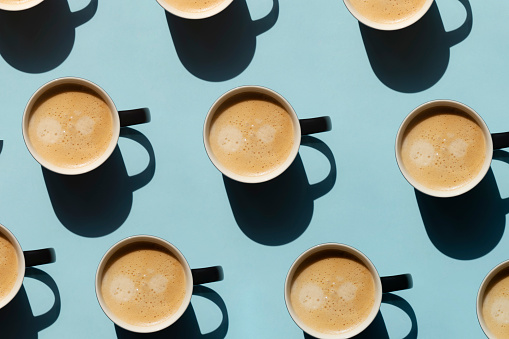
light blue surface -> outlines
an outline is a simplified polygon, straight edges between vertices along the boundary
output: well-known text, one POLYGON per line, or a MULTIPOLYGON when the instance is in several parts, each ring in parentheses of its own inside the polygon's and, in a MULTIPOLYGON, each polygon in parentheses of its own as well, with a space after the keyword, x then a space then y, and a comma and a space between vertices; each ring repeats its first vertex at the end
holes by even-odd
POLYGON ((475 310, 476 293, 483 278, 497 263, 509 259, 505 232, 509 190, 509 168, 507 159, 493 160, 492 171, 475 191, 453 201, 432 200, 416 193, 399 172, 394 155, 394 139, 401 121, 415 107, 429 100, 441 98, 462 101, 482 115, 493 133, 509 130, 508 97, 509 1, 437 0, 423 21, 400 33, 379 33, 360 26, 340 0, 236 0, 223 15, 202 23, 183 21, 167 15, 155 0, 46 0, 38 9, 16 14, 0 13, 1 152, 0 157, 0 221, 16 235, 25 250, 53 246, 57 253, 57 262, 28 272, 22 291, 10 305, 0 311, 0 337, 31 338, 131 338, 104 315, 95 297, 94 276, 99 261, 108 248, 123 237, 143 233, 159 236, 177 245, 193 268, 222 264, 226 279, 198 289, 184 318, 162 335, 186 338, 305 338, 286 311, 282 286, 291 263, 300 253, 318 243, 341 242, 358 248, 372 260, 381 275, 412 273, 415 288, 385 297, 379 316, 361 338, 483 338, 475 310), (32 93, 45 82, 61 76, 80 76, 97 83, 109 93, 119 109, 150 107, 153 122, 135 127, 119 140, 119 149, 99 174, 88 180, 69 181, 43 172, 24 146, 20 123, 24 107, 32 93), (330 114, 334 130, 305 139, 295 164, 279 183, 258 188, 247 187, 225 180, 208 159, 202 141, 203 122, 209 107, 223 92, 240 85, 260 85, 274 89, 287 98, 301 119, 330 114), (34 35, 41 47, 21 43, 34 35), (79 208, 73 205, 86 197, 94 197, 79 208), (256 209, 242 205, 254 200, 256 209), (468 213, 466 218, 456 218, 459 212, 468 213), (78 186, 90 191, 72 192, 78 186), (280 219, 268 219, 271 212, 280 219))

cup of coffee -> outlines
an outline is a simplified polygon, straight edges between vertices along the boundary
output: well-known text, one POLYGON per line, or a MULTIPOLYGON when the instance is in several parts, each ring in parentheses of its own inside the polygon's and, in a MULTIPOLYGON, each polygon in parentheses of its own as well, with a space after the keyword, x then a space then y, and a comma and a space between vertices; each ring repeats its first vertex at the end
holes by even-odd
POLYGON ((19 11, 28 9, 33 7, 37 5, 43 1, 44 0, 29 0, 25 1, 13 0, 0 0, 0 10, 13 11, 19 11))
POLYGON ((326 243, 310 248, 298 257, 292 265, 286 277, 284 291, 286 306, 293 320, 303 331, 316 338, 331 339, 339 339, 350 338, 360 333, 368 327, 375 318, 380 308, 383 293, 412 288, 412 279, 410 274, 399 275, 381 278, 372 262, 360 251, 347 245, 335 243, 326 243))
POLYGON ((109 95, 97 85, 87 80, 74 77, 66 77, 52 80, 41 87, 33 94, 25 108, 23 116, 22 129, 25 143, 32 156, 44 167, 49 170, 60 174, 75 175, 89 172, 101 165, 113 152, 117 144, 120 133, 120 127, 149 122, 150 118, 149 112, 146 108, 123 111, 118 111, 109 95))
POLYGON ((273 179, 282 173, 292 164, 299 150, 302 135, 327 131, 331 129, 330 117, 323 117, 299 120, 291 105, 278 93, 268 88, 257 86, 243 86, 231 90, 222 95, 211 107, 206 117, 203 134, 205 147, 209 158, 218 170, 231 179, 246 183, 260 183, 273 179))
POLYGON ((434 0, 418 0, 396 1, 366 0, 344 0, 345 5, 352 15, 359 21, 365 25, 375 29, 391 31, 401 29, 410 26, 424 16, 431 6, 434 0))
POLYGON ((166 11, 180 17, 187 19, 204 19, 215 15, 219 13, 229 6, 233 0, 195 0, 191 1, 187 0, 156 0, 166 11))
POLYGON ((19 243, 13 234, 4 226, 0 224, 0 308, 4 307, 16 296, 22 285, 25 274, 25 268, 45 264, 51 263, 55 261, 55 254, 54 249, 48 248, 37 250, 23 251, 19 243))
POLYGON ((416 108, 404 119, 397 133, 395 149, 396 159, 401 172, 408 182, 418 190, 428 195, 436 197, 454 197, 469 191, 483 179, 490 167, 494 149, 509 147, 509 133, 495 133, 491 134, 485 122, 473 109, 459 102, 448 100, 435 100, 426 103, 416 108))
POLYGON ((127 238, 117 243, 108 250, 100 262, 96 273, 95 284, 97 298, 101 307, 107 316, 117 325, 131 332, 144 333, 156 332, 169 326, 180 318, 189 305, 194 285, 223 280, 223 272, 221 267, 217 266, 191 270, 183 254, 173 245, 167 241, 157 237, 145 235, 140 235, 127 238))
POLYGON ((478 320, 482 329, 488 338, 493 339, 509 337, 509 294, 507 293, 509 289, 509 259, 499 264, 489 272, 482 282, 477 295, 476 307, 478 320))

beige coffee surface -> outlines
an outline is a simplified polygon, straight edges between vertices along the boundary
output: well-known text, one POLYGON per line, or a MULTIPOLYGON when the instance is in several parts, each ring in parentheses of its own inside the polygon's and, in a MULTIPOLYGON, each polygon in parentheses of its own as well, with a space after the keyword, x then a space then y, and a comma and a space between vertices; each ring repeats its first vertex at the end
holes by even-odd
POLYGON ((205 12, 210 10, 224 2, 224 0, 163 0, 168 4, 173 7, 181 11, 193 13, 205 12))
POLYGON ((125 247, 116 253, 107 263, 101 284, 101 293, 107 307, 118 317, 129 324, 137 326, 150 326, 161 322, 173 315, 180 308, 186 293, 186 281, 184 268, 173 254, 161 246, 149 243, 138 243, 125 247))
POLYGON ((425 4, 426 0, 349 0, 353 7, 363 16, 372 21, 380 23, 395 23, 406 20, 415 15, 425 4))
POLYGON ((509 338, 509 269, 505 269, 494 277, 494 278, 488 285, 486 289, 484 299, 482 303, 482 315, 489 330, 498 338, 502 339, 509 338))
POLYGON ((27 3, 32 1, 34 0, 0 0, 0 3, 7 4, 20 4, 27 3))
POLYGON ((281 105, 271 98, 262 94, 249 93, 236 96, 225 102, 218 110, 212 120, 209 137, 209 141, 212 152, 219 162, 234 173, 245 176, 260 176, 271 172, 279 167, 289 156, 294 144, 294 131, 291 116, 281 105))
POLYGON ((409 125, 404 135, 401 150, 401 159, 404 167, 414 179, 430 189, 446 191, 459 188, 470 182, 481 170, 485 160, 486 141, 481 127, 471 118, 460 110, 447 107, 437 107, 424 112, 409 125))
POLYGON ((15 248, 11 242, 4 236, 0 234, 0 300, 6 296, 10 292, 14 286, 18 276, 18 260, 15 248))
POLYGON ((375 303, 375 284, 374 279, 368 268, 355 257, 347 253, 339 251, 327 251, 310 257, 298 268, 291 284, 290 299, 291 304, 297 316, 308 326, 323 334, 339 334, 351 330, 367 319, 375 303))
POLYGON ((103 155, 108 147, 113 136, 113 124, 112 113, 106 102, 95 93, 84 86, 74 85, 63 85, 52 89, 41 96, 37 101, 30 116, 28 128, 28 137, 36 152, 46 160, 54 165, 65 168, 77 168, 85 166, 93 162, 103 155))

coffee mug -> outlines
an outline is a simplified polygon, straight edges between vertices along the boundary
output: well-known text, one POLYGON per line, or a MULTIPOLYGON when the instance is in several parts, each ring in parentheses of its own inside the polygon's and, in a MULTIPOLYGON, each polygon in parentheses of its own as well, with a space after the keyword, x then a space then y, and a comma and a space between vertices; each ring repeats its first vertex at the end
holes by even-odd
POLYGON ((400 170, 407 181, 418 190, 428 195, 436 197, 452 197, 460 195, 472 189, 483 179, 490 167, 494 149, 509 147, 509 133, 497 133, 491 134, 486 124, 477 112, 468 106, 456 101, 448 100, 435 100, 426 103, 416 108, 404 119, 398 131, 395 146, 396 159, 400 170))
POLYGON ((364 331, 375 318, 380 308, 383 293, 411 288, 413 284, 411 274, 391 276, 381 278, 372 262, 360 251, 350 246, 337 243, 326 243, 312 247, 300 255, 291 266, 285 280, 284 291, 286 306, 290 315, 294 321, 303 331, 316 338, 329 339, 341 339, 350 338, 364 331))
POLYGON ((41 3, 44 0, 39 0, 17 1, 10 1, 0 0, 0 10, 13 11, 19 11, 28 9, 33 7, 41 3))
POLYGON ((204 19, 215 15, 221 12, 231 4, 233 0, 200 0, 196 1, 180 0, 157 0, 158 3, 168 12, 179 17, 187 19, 204 19))
POLYGON ((184 256, 174 245, 163 239, 154 236, 144 235, 139 235, 126 238, 113 245, 106 253, 101 260, 96 273, 95 282, 96 295, 99 303, 105 314, 117 325, 131 332, 146 333, 159 331, 171 325, 181 317, 190 303, 194 285, 219 281, 223 279, 223 269, 219 266, 196 269, 191 269, 184 256))
POLYGON ((13 234, 4 226, 0 224, 0 255, 5 262, 0 272, 0 308, 4 307, 16 296, 22 285, 25 274, 25 268, 40 265, 51 263, 55 261, 55 252, 53 248, 48 248, 37 250, 23 251, 19 243, 13 234))
POLYGON ((146 108, 123 111, 118 111, 109 95, 100 87, 89 80, 73 77, 65 77, 53 80, 45 84, 34 93, 26 105, 23 116, 22 129, 25 144, 35 160, 47 169, 56 173, 68 175, 76 175, 89 172, 101 165, 113 152, 117 144, 121 127, 150 122, 150 111, 146 108))
POLYGON ((361 0, 344 0, 344 3, 352 15, 359 21, 365 25, 375 29, 388 31, 402 29, 411 25, 424 16, 431 6, 434 0, 391 1, 361 0), (389 11, 386 7, 390 7, 389 11), (403 17, 400 16, 403 12, 403 17))
POLYGON ((477 295, 476 306, 477 315, 480 326, 488 338, 493 339, 507 337, 509 332, 507 326, 509 322, 509 299, 507 292, 509 285, 509 260, 501 263, 491 270, 482 281, 477 295))
POLYGON ((228 91, 216 100, 209 110, 205 120, 203 134, 205 148, 209 158, 218 170, 231 179, 245 183, 259 183, 269 181, 282 173, 291 165, 298 153, 302 135, 322 132, 331 130, 331 122, 329 117, 322 117, 299 120, 294 110, 287 100, 278 93, 270 89, 259 86, 241 86, 228 91))

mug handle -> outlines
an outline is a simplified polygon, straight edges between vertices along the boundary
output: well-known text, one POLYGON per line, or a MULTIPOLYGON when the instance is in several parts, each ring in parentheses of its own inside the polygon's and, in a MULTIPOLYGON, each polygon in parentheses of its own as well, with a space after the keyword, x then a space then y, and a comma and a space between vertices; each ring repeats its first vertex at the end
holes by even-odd
POLYGON ((313 118, 307 119, 299 119, 301 130, 301 135, 307 135, 311 134, 324 132, 332 130, 332 124, 330 116, 324 116, 322 117, 313 118))
POLYGON ((382 289, 382 293, 387 293, 400 290, 409 289, 413 287, 413 280, 411 274, 404 274, 400 275, 396 275, 392 276, 381 277, 382 289))
POLYGON ((491 135, 493 143, 493 149, 496 150, 509 147, 509 132, 505 132, 501 133, 492 133, 491 135))
POLYGON ((120 126, 123 127, 150 122, 151 118, 150 114, 150 110, 147 108, 140 108, 136 109, 118 111, 120 122, 120 126))
POLYGON ((23 251, 25 262, 25 267, 29 267, 46 264, 55 262, 56 258, 55 251, 53 248, 47 248, 43 249, 26 251, 23 251))
POLYGON ((224 279, 224 275, 223 270, 221 266, 214 266, 210 267, 195 269, 191 269, 191 273, 193 278, 193 285, 198 285, 206 283, 215 282, 220 281, 224 279))

